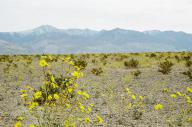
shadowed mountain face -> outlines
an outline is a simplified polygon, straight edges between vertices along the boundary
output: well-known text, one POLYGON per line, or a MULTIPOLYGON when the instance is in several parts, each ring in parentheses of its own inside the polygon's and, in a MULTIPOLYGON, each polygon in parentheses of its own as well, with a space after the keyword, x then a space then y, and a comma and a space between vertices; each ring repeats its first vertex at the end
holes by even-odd
POLYGON ((67 53, 96 53, 100 52, 104 53, 113 52, 128 52, 161 51, 192 51, 192 34, 188 34, 183 32, 165 31, 164 32, 158 31, 148 31, 142 32, 130 30, 126 30, 117 28, 112 30, 107 30, 97 31, 86 29, 70 29, 66 30, 62 29, 58 29, 52 26, 47 25, 41 26, 32 30, 25 31, 21 32, 0 32, 0 54, 25 54, 52 53, 56 54, 67 53))

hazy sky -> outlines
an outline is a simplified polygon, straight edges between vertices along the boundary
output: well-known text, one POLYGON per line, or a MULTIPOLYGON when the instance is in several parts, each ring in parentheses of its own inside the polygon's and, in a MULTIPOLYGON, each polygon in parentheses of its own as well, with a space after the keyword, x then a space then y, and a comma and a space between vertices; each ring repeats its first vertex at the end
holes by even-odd
POLYGON ((0 0, 0 31, 18 31, 22 30, 31 29, 38 26, 47 24, 55 26, 55 27, 67 29, 68 28, 88 28, 97 30, 104 29, 112 29, 117 27, 127 29, 139 30, 140 31, 156 29, 161 30, 170 30, 183 31, 192 33, 192 0, 0 0))

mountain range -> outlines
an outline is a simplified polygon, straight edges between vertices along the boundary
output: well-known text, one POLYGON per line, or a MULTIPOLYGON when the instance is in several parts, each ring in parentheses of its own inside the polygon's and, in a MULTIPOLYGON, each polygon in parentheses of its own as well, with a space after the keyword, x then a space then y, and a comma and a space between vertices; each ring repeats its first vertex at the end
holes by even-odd
POLYGON ((144 52, 167 51, 192 51, 192 34, 187 33, 183 32, 167 31, 151 30, 153 31, 143 31, 143 32, 132 30, 128 30, 117 28, 110 30, 102 30, 98 31, 87 29, 59 29, 55 27, 48 25, 44 25, 34 29, 18 32, 0 32, 0 54, 39 54, 46 53, 50 54, 77 53, 98 53, 121 52, 144 52))

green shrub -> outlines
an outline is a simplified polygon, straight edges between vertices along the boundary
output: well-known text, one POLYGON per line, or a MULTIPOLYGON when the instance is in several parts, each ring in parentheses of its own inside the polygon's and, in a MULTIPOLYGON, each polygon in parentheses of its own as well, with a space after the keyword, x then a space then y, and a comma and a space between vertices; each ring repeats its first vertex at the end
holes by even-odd
POLYGON ((182 73, 187 76, 188 76, 191 81, 192 79, 192 69, 190 68, 189 67, 188 71, 182 73))
POLYGON ((139 64, 139 61, 134 59, 130 59, 132 60, 126 61, 124 62, 124 66, 128 68, 137 68, 139 64))
POLYGON ((173 63, 167 60, 165 61, 160 63, 159 66, 159 70, 158 71, 164 74, 169 74, 171 71, 173 64, 173 63))
POLYGON ((139 70, 137 70, 133 72, 134 77, 137 78, 141 75, 141 71, 139 70))
POLYGON ((101 67, 97 68, 94 68, 90 71, 97 76, 101 75, 103 72, 103 71, 101 67))
POLYGON ((192 63, 192 61, 188 60, 186 60, 185 66, 187 67, 191 67, 192 63))
POLYGON ((86 68, 87 64, 88 63, 84 60, 75 60, 74 64, 76 65, 74 66, 77 66, 82 70, 86 68))

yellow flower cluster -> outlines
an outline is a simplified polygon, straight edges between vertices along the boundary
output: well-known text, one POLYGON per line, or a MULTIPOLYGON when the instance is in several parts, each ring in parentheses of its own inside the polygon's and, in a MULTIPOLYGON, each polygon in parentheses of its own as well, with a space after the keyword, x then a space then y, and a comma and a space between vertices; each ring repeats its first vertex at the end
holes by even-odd
POLYGON ((192 88, 188 87, 187 88, 188 93, 192 93, 192 88))
POLYGON ((42 67, 47 67, 48 66, 48 62, 47 64, 46 60, 42 59, 41 61, 40 59, 39 65, 42 67))
POLYGON ((40 91, 38 91, 34 93, 34 99, 38 99, 42 97, 42 92, 40 91))
MULTIPOLYGON (((52 69, 50 68, 43 69, 43 71, 45 81, 44 81, 42 87, 41 85, 39 89, 33 89, 31 86, 31 90, 21 90, 21 96, 22 98, 26 98, 25 101, 27 102, 27 106, 31 114, 35 114, 37 119, 41 119, 40 118, 42 114, 39 114, 39 110, 42 113, 46 112, 48 108, 50 112, 53 113, 51 109, 57 109, 53 111, 57 111, 58 108, 59 109, 66 113, 66 117, 64 121, 63 122, 65 127, 75 127, 77 123, 78 124, 92 124, 97 121, 97 124, 102 124, 103 120, 101 116, 97 115, 93 118, 88 115, 92 115, 92 110, 93 104, 89 104, 85 102, 90 98, 90 95, 86 92, 79 89, 79 85, 76 83, 78 78, 82 77, 83 75, 80 71, 80 67, 76 66, 75 67, 74 61, 71 61, 71 57, 67 57, 61 60, 69 65, 69 69, 66 69, 66 78, 61 75, 61 77, 56 77, 56 74, 52 74, 50 70, 52 69), (83 116, 79 115, 81 117, 73 116, 74 115, 78 115, 80 111, 83 116), (32 92, 28 94, 27 93, 27 92, 32 92), (74 113, 72 112, 78 112, 76 113, 72 114, 74 113), (70 67, 72 66, 73 68, 70 67), (72 71, 71 73, 69 72, 72 71), (28 96, 31 95, 33 96, 28 96), (82 120, 77 120, 80 119, 82 120), (76 120, 78 121, 73 121, 76 120)), ((52 56, 48 56, 48 58, 44 56, 39 62, 40 67, 45 67, 49 66, 49 65, 46 60, 51 61, 57 59, 52 56)), ((21 122, 17 122, 15 127, 19 127, 21 126, 21 122)), ((35 127, 35 125, 31 123, 30 127, 35 127)), ((41 125, 39 122, 36 126, 41 125)), ((47 113, 43 114, 47 116, 47 113)))
POLYGON ((19 121, 15 123, 14 127, 21 127, 22 125, 21 121, 19 121))
POLYGON ((163 105, 161 104, 156 104, 154 107, 155 110, 162 110, 163 109, 163 105))
POLYGON ((74 71, 72 74, 72 76, 76 77, 74 78, 79 78, 83 76, 83 74, 78 72, 79 71, 74 71))

